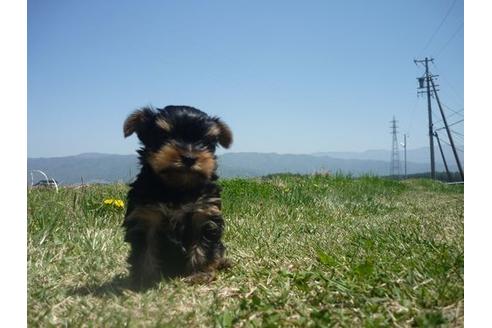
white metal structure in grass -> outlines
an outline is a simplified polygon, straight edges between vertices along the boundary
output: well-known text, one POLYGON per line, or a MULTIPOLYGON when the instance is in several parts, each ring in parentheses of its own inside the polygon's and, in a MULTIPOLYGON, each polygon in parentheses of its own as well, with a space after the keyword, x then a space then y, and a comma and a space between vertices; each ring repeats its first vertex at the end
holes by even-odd
MULTIPOLYGON (((43 171, 39 170, 32 170, 30 171, 31 177, 31 189, 33 186, 34 182, 33 177, 33 173, 38 173, 42 174, 45 178, 48 184, 49 182, 50 184, 50 179, 48 177, 43 171)), ((51 180, 55 186, 56 192, 58 192, 58 186, 56 180, 52 178, 51 180)))

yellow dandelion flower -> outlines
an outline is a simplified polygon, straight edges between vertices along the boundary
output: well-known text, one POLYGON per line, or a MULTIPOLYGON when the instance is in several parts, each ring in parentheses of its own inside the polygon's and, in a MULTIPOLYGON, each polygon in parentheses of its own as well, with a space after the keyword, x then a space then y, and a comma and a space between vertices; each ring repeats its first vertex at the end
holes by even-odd
POLYGON ((114 205, 117 207, 123 208, 124 207, 124 203, 123 201, 118 199, 119 200, 115 200, 114 205))
POLYGON ((107 199, 106 199, 102 202, 106 205, 112 205, 118 208, 122 208, 124 207, 124 203, 123 200, 118 199, 114 199, 111 198, 107 199))

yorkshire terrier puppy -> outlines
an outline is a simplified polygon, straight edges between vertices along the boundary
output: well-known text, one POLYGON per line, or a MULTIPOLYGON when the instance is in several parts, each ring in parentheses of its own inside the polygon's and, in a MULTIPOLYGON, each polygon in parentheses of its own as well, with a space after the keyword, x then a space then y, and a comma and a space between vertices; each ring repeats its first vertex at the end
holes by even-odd
POLYGON ((124 137, 136 133, 142 145, 138 151, 141 170, 136 179, 130 186, 127 198, 128 206, 123 225, 125 232, 125 241, 131 244, 131 250, 128 259, 131 281, 138 287, 149 287, 163 277, 189 276, 192 281, 197 277, 199 281, 212 279, 215 271, 228 266, 229 262, 225 257, 225 248, 221 240, 224 228, 224 221, 221 214, 220 188, 217 183, 215 150, 218 145, 228 149, 232 142, 232 133, 229 127, 217 117, 211 117, 196 108, 185 106, 168 106, 163 109, 142 108, 131 114, 124 123, 124 137))

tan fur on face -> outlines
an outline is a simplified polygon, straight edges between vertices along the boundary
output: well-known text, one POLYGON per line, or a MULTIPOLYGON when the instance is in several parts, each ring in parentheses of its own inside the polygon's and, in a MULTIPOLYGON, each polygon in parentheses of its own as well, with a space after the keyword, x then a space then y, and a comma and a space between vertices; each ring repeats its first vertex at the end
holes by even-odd
POLYGON ((196 157, 196 163, 191 168, 192 171, 201 173, 201 174, 210 179, 216 167, 216 163, 213 154, 207 151, 198 151, 192 152, 180 150, 171 144, 167 144, 162 147, 156 152, 149 155, 148 161, 149 163, 156 173, 158 173, 170 168, 183 168, 181 160, 181 156, 188 153, 196 157))
POLYGON ((178 149, 171 144, 167 144, 160 148, 159 151, 150 154, 148 161, 149 163, 156 173, 160 172, 171 167, 179 167, 181 162, 181 155, 178 149))
POLYGON ((195 154, 197 157, 197 161, 193 168, 195 170, 202 172, 207 178, 211 177, 216 167, 215 159, 213 154, 207 151, 202 151, 204 152, 199 152, 195 154))

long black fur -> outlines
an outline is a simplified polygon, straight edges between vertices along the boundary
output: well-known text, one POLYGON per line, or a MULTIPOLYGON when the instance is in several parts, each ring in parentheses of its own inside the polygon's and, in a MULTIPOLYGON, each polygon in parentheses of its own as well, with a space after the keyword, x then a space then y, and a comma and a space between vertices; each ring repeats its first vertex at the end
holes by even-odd
MULTIPOLYGON (((224 228, 224 221, 221 214, 216 209, 220 209, 220 199, 221 187, 217 184, 216 165, 210 177, 196 175, 192 184, 179 185, 174 181, 170 183, 152 168, 148 160, 149 154, 156 151, 171 140, 187 144, 204 144, 209 152, 214 152, 218 140, 204 140, 204 136, 215 123, 223 124, 218 118, 212 117, 194 108, 185 106, 169 106, 163 109, 154 110, 149 108, 140 109, 131 123, 125 123, 125 137, 135 130, 142 143, 142 148, 138 151, 141 170, 136 179, 131 185, 127 197, 127 209, 123 226, 125 230, 125 241, 131 244, 131 250, 128 259, 130 266, 130 275, 135 285, 139 287, 150 286, 163 277, 185 276, 219 269, 228 262, 224 259, 225 248, 221 240, 224 228), (157 118, 165 119, 172 128, 172 135, 167 135, 154 126, 157 118), (145 218, 145 211, 138 211, 143 208, 152 208, 159 220, 145 218), (161 213, 156 210, 160 206, 166 209, 161 213), (191 255, 195 248, 200 249, 191 255), (130 128, 130 133, 126 130, 130 128)), ((172 177, 173 173, 171 169, 166 176, 172 177)))

